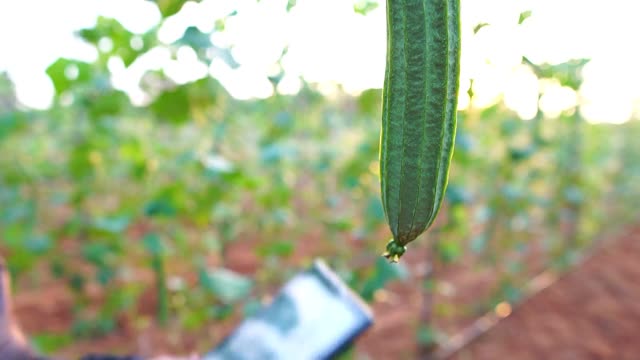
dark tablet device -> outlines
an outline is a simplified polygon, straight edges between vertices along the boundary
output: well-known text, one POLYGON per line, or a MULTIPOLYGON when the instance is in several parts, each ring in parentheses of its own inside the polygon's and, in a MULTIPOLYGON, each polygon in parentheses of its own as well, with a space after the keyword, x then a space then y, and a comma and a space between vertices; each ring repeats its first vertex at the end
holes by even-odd
POLYGON ((246 319, 224 340, 211 352, 203 356, 203 360, 316 360, 333 358, 343 350, 360 334, 372 324, 373 318, 370 308, 340 280, 338 276, 321 260, 316 260, 311 268, 294 276, 281 290, 270 304, 253 316, 246 319))

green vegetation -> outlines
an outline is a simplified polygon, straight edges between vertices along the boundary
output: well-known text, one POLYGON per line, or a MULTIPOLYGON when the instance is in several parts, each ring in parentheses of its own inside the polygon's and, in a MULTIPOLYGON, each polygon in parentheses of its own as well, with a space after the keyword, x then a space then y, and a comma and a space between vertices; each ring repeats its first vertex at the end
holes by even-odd
MULTIPOLYGON (((149 106, 133 107, 126 94, 112 87, 107 62, 117 56, 128 66, 152 47, 190 46, 209 65, 213 54, 233 63, 228 49, 216 48, 201 31, 190 27, 176 44, 161 44, 154 29, 144 34, 132 34, 113 19, 100 18, 95 27, 78 32, 84 40, 102 50, 94 64, 61 58, 47 69, 56 91, 53 107, 44 111, 23 110, 16 102, 9 78, 0 77, 0 249, 14 277, 17 293, 64 282, 73 296, 74 331, 69 337, 34 333, 34 344, 45 351, 55 351, 71 342, 70 338, 97 337, 118 330, 118 319, 143 320, 147 315, 139 310, 145 294, 152 293, 154 321, 175 333, 193 332, 255 310, 262 298, 317 256, 324 257, 357 292, 370 302, 390 281, 406 279, 413 269, 402 263, 393 266, 380 258, 380 245, 389 237, 380 196, 378 165, 382 93, 377 88, 355 96, 324 97, 314 84, 305 82, 298 95, 275 95, 265 100, 237 101, 214 79, 209 77, 179 85, 157 70, 145 75, 145 89, 151 98, 149 106), (113 43, 109 50, 97 46, 104 37, 113 43)), ((640 194, 640 123, 633 121, 620 125, 595 125, 583 121, 579 106, 552 117, 540 111, 533 120, 524 121, 500 102, 482 110, 473 105, 473 88, 460 84, 471 96, 470 106, 460 113, 449 183, 440 217, 422 241, 415 242, 416 254, 430 252, 439 272, 462 259, 477 259, 478 270, 490 268, 498 273, 491 298, 477 298, 480 310, 505 300, 518 301, 520 288, 531 276, 526 260, 535 253, 547 267, 569 265, 603 233, 633 220, 640 194)), ((578 90, 585 60, 553 65, 526 62, 539 78, 578 90)), ((157 1, 165 18, 177 12, 184 1, 157 1)), ((435 329, 421 327, 416 331, 425 342, 441 336, 435 329)), ((437 276, 424 282, 426 291, 437 288, 437 276)), ((358 2, 357 11, 367 13, 372 2, 358 2)), ((451 313, 441 306, 433 316, 446 317, 451 313)), ((200 346, 211 347, 211 338, 200 346)))

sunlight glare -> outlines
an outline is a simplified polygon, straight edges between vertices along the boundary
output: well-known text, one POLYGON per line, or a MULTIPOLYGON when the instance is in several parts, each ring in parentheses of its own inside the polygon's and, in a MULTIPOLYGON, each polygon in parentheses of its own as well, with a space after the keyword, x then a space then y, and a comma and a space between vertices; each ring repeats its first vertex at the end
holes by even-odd
MULTIPOLYGON (((192 50, 180 48, 177 61, 154 50, 138 58, 129 68, 123 69, 118 65, 112 76, 114 86, 127 92, 135 104, 143 104, 145 97, 138 83, 148 69, 163 69, 178 83, 188 82, 213 73, 233 96, 243 99, 263 98, 274 91, 266 76, 287 45, 288 51, 281 61, 286 74, 277 88, 282 94, 291 94, 301 87, 300 79, 318 84, 321 89, 335 91, 337 82, 348 93, 357 94, 366 89, 382 87, 385 62, 385 2, 365 16, 354 13, 351 0, 302 0, 287 14, 286 9, 287 0, 205 0, 200 2, 187 2, 181 11, 165 20, 159 30, 159 40, 168 45, 180 38, 189 25, 207 33, 212 31, 217 20, 227 18, 224 32, 213 32, 211 39, 217 47, 229 48, 241 67, 233 70, 217 59, 208 68, 197 61, 192 50)), ((584 70, 584 83, 578 96, 583 107, 582 112, 589 121, 623 122, 640 110, 640 71, 635 53, 635 15, 640 12, 640 2, 612 0, 615 6, 577 0, 519 0, 515 1, 493 0, 479 1, 462 0, 462 54, 459 109, 467 107, 469 99, 466 93, 470 79, 475 79, 473 106, 489 106, 503 98, 506 105, 525 119, 532 118, 538 88, 530 74, 525 73, 520 64, 522 54, 537 63, 557 63, 580 57, 593 58, 584 70), (519 13, 530 9, 533 15, 518 26, 519 13), (472 29, 479 23, 489 23, 474 35, 472 29), (598 27, 592 22, 598 18, 598 27)), ((53 89, 43 70, 60 56, 91 62, 97 58, 97 50, 73 36, 75 30, 94 26, 98 15, 114 18, 133 33, 143 33, 158 23, 161 14, 151 1, 114 0, 107 2, 96 0, 63 0, 52 2, 23 0, 0 5, 0 34, 19 34, 19 36, 0 36, 0 48, 5 49, 0 60, 0 71, 6 70, 16 83, 19 101, 28 107, 45 108, 51 103, 53 89)), ((541 102, 549 114, 556 114, 571 106, 576 96, 563 89, 551 87, 541 102)), ((137 40, 130 45, 138 49, 142 44, 137 40)))
POLYGON ((504 101, 506 106, 514 110, 522 119, 527 120, 533 119, 537 113, 538 89, 538 79, 528 67, 521 65, 514 69, 506 84, 504 92, 504 101))
POLYGON ((302 82, 300 78, 285 74, 284 76, 278 85, 277 88, 278 93, 285 95, 294 95, 298 93, 302 87, 302 82))
POLYGON ((548 116, 552 118, 560 116, 562 112, 572 109, 578 104, 578 97, 575 91, 572 89, 561 85, 555 81, 543 81, 541 84, 543 94, 540 100, 540 106, 542 111, 548 116))
POLYGON ((243 66, 236 69, 232 69, 223 61, 219 59, 213 59, 208 73, 219 81, 233 97, 241 100, 253 98, 267 98, 273 94, 273 87, 265 75, 259 69, 243 66))

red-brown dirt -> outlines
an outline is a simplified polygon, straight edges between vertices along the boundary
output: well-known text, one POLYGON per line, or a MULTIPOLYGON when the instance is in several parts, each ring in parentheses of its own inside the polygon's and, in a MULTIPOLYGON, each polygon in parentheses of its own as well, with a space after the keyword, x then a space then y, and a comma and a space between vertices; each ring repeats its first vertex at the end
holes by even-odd
POLYGON ((518 307, 512 315, 501 321, 482 336, 451 358, 456 360, 511 359, 553 359, 558 360, 591 359, 634 360, 640 358, 640 270, 640 228, 636 228, 615 239, 601 248, 590 258, 549 287, 543 290, 518 307))
MULTIPOLYGON (((631 337, 640 329, 639 285, 640 257, 640 228, 618 241, 614 239, 611 246, 604 248, 594 257, 552 287, 527 302, 487 335, 456 355, 456 359, 518 359, 539 358, 538 353, 545 355, 541 358, 566 359, 598 359, 619 354, 626 345, 622 342, 626 335, 632 345, 631 337), (589 346, 575 353, 577 357, 561 357, 567 352, 561 347, 583 340, 589 346), (607 343, 607 336, 615 336, 617 343, 607 343), (543 300, 551 294, 560 298, 543 300), (498 329, 514 324, 507 331, 498 329), (592 324, 589 315, 595 313, 592 324), (565 282, 577 277, 571 284, 565 282)), ((403 262, 410 268, 411 278, 403 282, 393 282, 376 294, 372 306, 376 322, 356 343, 357 358, 378 359, 417 359, 416 333, 421 320, 420 315, 423 302, 422 280, 429 266, 427 259, 428 242, 423 242, 405 255, 403 262)), ((202 331, 190 333, 179 333, 176 326, 160 327, 153 320, 156 299, 150 288, 141 298, 135 320, 125 316, 118 320, 118 330, 104 337, 77 341, 56 353, 63 358, 75 359, 80 354, 91 352, 116 353, 134 353, 147 356, 161 354, 186 354, 211 348, 235 327, 241 319, 238 314, 226 320, 210 324, 202 331)), ((478 306, 479 302, 485 301, 494 289, 498 274, 489 266, 479 266, 478 258, 466 257, 451 265, 436 269, 439 286, 434 295, 434 300, 438 309, 434 317, 438 329, 450 337, 473 323, 487 308, 478 306)), ((73 319, 72 308, 73 300, 64 283, 51 283, 41 288, 18 292, 15 301, 19 320, 29 335, 44 332, 59 333, 69 331, 73 319)), ((259 259, 253 255, 251 241, 234 243, 228 252, 227 267, 252 276, 259 267, 259 259)), ((322 255, 323 249, 297 248, 295 255, 287 262, 294 268, 306 262, 311 255, 322 255)), ((523 259, 529 264, 525 275, 530 278, 539 273, 545 261, 545 255, 532 250, 530 259, 523 259)), ((278 289, 264 289, 265 296, 278 289)), ((305 241, 304 244, 320 244, 320 241, 305 241)))

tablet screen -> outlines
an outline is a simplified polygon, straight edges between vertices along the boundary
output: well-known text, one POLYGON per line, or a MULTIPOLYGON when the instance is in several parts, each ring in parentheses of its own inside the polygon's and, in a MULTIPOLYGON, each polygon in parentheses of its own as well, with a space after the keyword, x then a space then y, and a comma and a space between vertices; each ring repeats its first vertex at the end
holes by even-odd
POLYGON ((370 309, 321 261, 316 261, 310 269, 297 275, 286 284, 270 305, 246 320, 212 352, 204 356, 204 360, 239 359, 245 360, 294 359, 326 359, 335 355, 358 335, 372 324, 372 315, 370 309))

